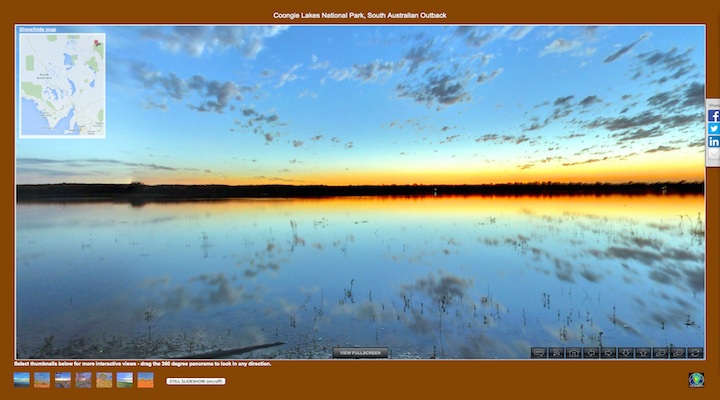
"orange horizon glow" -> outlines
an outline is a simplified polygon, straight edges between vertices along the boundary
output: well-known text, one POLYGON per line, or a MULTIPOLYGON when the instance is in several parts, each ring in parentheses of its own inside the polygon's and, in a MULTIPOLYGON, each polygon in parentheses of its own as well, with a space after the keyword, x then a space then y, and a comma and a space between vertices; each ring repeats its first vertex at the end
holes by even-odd
POLYGON ((435 170, 415 171, 378 171, 356 172, 351 171, 310 173, 290 173, 274 178, 262 178, 239 174, 229 174, 223 177, 193 176, 149 176, 124 182, 137 181, 152 185, 171 184, 200 185, 294 185, 360 186, 365 185, 373 186, 390 185, 471 185, 542 182, 571 183, 594 183, 598 182, 615 184, 631 182, 642 183, 669 182, 704 182, 704 165, 675 165, 672 170, 662 170, 654 166, 635 165, 626 169, 592 166, 581 168, 568 168, 558 167, 508 173, 507 171, 439 171, 435 170))
POLYGON ((212 184, 225 185, 297 185, 355 186, 368 185, 372 186, 391 185, 471 185, 546 182, 567 183, 608 183, 615 184, 631 182, 647 183, 662 182, 687 182, 704 181, 705 170, 704 159, 702 155, 669 159, 660 154, 645 154, 639 158, 598 161, 574 165, 564 165, 560 163, 537 163, 522 167, 514 163, 493 163, 482 161, 463 163, 455 158, 441 163, 430 161, 424 164, 395 162, 380 165, 361 161, 351 162, 348 168, 330 168, 322 170, 301 164, 290 170, 283 170, 277 165, 260 166, 252 171, 224 164, 206 166, 215 173, 194 173, 178 175, 171 175, 164 171, 154 171, 146 175, 133 177, 126 182, 137 181, 152 185, 165 184, 206 185, 212 184))

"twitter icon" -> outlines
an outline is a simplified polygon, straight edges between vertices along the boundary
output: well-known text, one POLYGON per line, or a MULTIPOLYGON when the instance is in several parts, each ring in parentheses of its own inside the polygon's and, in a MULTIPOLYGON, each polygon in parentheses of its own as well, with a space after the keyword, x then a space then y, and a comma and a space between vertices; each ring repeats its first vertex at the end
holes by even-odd
POLYGON ((716 134, 720 134, 720 123, 709 123, 708 126, 708 134, 712 134, 710 135, 716 134))

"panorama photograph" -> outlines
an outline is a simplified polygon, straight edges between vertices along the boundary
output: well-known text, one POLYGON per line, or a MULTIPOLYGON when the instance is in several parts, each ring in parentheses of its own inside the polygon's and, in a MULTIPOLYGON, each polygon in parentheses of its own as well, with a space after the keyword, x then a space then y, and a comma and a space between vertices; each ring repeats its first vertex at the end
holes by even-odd
POLYGON ((532 347, 699 347, 705 346, 705 27, 701 25, 419 25, 161 25, 69 25, 39 32, 16 27, 15 254, 15 357, 22 359, 148 359, 195 358, 330 359, 334 348, 387 348, 389 359, 530 359, 532 347))

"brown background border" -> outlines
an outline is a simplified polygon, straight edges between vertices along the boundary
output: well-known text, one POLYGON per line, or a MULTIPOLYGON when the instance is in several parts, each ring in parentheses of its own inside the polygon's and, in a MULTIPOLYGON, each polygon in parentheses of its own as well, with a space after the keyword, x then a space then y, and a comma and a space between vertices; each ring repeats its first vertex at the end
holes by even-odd
MULTIPOLYGON (((6 130, 0 137, 2 191, 0 213, 2 224, 0 293, 3 321, 0 330, 0 394, 4 398, 155 398, 241 398, 261 396, 275 397, 356 397, 362 395, 405 398, 415 395, 423 398, 459 396, 475 398, 519 398, 523 397, 560 398, 591 398, 605 396, 625 398, 720 398, 720 255, 718 251, 720 228, 720 169, 708 170, 707 177, 707 334, 706 361, 552 361, 548 360, 504 361, 273 361, 271 368, 221 369, 197 368, 129 368, 121 371, 155 371, 155 389, 12 389, 12 371, 80 372, 75 368, 13 368, 14 234, 14 115, 14 24, 109 23, 286 23, 272 20, 272 12, 370 11, 375 12, 446 12, 449 19, 436 21, 443 24, 477 23, 600 24, 616 23, 639 24, 707 24, 707 97, 720 98, 720 3, 702 5, 690 2, 654 2, 641 6, 626 0, 609 0, 586 2, 555 1, 552 5, 540 1, 525 5, 517 2, 474 2, 447 0, 431 2, 400 0, 391 1, 363 0, 306 3, 284 1, 262 4, 175 1, 166 3, 132 0, 113 2, 78 0, 70 1, 20 0, 3 7, 1 47, 3 125, 6 130), (224 387, 165 387, 165 377, 226 377, 228 382, 224 387), (706 384, 704 389, 688 389, 688 372, 705 372, 706 384)), ((119 368, 85 368, 93 373, 105 370, 117 373, 119 368)), ((429 20, 413 20, 406 23, 421 24, 429 20)), ((380 23, 388 20, 373 20, 368 23, 380 23)))

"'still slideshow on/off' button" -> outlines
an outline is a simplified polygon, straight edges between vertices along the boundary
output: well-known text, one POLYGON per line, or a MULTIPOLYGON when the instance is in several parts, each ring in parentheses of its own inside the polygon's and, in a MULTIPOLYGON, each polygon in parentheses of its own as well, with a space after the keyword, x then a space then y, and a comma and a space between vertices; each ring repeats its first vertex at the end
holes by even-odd
POLYGON ((226 384, 226 378, 195 378, 183 377, 181 378, 166 378, 166 385, 171 386, 177 386, 181 385, 190 386, 220 386, 226 384))

